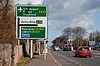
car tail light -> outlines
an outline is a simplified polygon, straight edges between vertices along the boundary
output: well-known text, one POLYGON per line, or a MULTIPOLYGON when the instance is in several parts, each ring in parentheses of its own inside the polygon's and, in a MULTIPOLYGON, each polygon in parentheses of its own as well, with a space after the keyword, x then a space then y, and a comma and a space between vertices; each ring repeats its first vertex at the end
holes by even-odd
POLYGON ((79 53, 82 53, 80 50, 79 53))
POLYGON ((65 48, 67 48, 66 46, 65 48))

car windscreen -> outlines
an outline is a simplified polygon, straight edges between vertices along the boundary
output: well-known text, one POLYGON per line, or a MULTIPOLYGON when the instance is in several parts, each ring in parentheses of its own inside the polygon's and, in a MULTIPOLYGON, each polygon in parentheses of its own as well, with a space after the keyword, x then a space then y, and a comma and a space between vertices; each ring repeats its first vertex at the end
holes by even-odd
POLYGON ((66 45, 65 47, 72 47, 70 45, 66 45))
POLYGON ((59 48, 59 46, 54 46, 54 48, 59 48))
POLYGON ((87 47, 83 47, 79 50, 89 50, 89 48, 87 47))

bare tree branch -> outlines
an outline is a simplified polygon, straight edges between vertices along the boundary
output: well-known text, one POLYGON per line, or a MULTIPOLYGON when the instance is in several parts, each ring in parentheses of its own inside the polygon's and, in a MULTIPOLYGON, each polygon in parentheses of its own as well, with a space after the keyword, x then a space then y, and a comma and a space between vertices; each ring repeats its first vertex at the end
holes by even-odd
POLYGON ((15 26, 15 16, 14 9, 12 3, 13 3, 12 0, 0 0, 0 7, 1 5, 0 10, 0 43, 9 43, 16 42, 16 32, 15 29, 16 31, 15 26))

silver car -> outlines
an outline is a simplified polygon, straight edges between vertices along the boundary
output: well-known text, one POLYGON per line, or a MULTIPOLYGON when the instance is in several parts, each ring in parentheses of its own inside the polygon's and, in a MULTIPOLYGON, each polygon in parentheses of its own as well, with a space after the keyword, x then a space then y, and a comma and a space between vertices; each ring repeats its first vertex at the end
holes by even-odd
POLYGON ((60 50, 59 46, 54 46, 54 51, 60 51, 60 50))

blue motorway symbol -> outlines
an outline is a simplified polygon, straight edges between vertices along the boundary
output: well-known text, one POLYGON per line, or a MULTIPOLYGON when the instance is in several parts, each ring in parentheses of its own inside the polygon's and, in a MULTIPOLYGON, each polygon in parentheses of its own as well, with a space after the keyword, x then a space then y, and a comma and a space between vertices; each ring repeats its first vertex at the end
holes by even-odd
POLYGON ((30 34, 22 34, 22 37, 30 37, 30 34))

